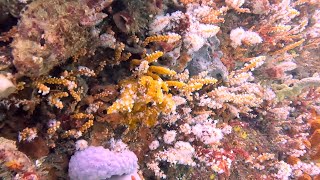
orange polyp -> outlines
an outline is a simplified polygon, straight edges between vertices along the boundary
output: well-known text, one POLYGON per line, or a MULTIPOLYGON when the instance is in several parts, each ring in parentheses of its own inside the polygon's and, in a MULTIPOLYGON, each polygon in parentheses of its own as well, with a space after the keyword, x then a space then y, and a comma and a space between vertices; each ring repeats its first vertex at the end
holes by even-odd
POLYGON ((7 167, 10 169, 15 170, 22 169, 23 166, 18 162, 17 162, 13 160, 13 161, 6 162, 5 165, 7 167))
POLYGON ((298 180, 312 180, 311 176, 305 173, 303 175, 298 178, 298 180))
POLYGON ((311 129, 313 130, 320 129, 320 117, 318 117, 314 120, 311 120, 310 125, 311 125, 311 129))
POLYGON ((313 180, 320 180, 320 175, 317 175, 313 177, 313 180))
POLYGON ((305 139, 306 140, 303 140, 304 145, 309 149, 311 148, 311 144, 309 140, 305 139))
POLYGON ((311 144, 312 147, 315 147, 320 144, 320 129, 316 129, 318 130, 315 130, 313 134, 311 136, 309 140, 311 144))
POLYGON ((289 156, 287 159, 287 163, 291 165, 293 165, 297 164, 300 160, 299 158, 293 156, 289 156))
MULTIPOLYGON (((315 153, 313 154, 311 154, 311 158, 314 160, 319 160, 320 158, 320 146, 318 146, 315 153)), ((320 180, 320 179, 319 178, 319 180, 320 180)))

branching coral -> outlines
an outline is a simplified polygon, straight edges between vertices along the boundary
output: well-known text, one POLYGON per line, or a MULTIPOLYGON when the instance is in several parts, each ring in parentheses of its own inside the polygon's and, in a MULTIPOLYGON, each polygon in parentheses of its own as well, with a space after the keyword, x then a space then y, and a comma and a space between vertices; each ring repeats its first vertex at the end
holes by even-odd
POLYGON ((168 113, 174 110, 174 103, 171 98, 172 96, 168 93, 168 89, 167 84, 157 75, 153 73, 164 75, 170 75, 175 74, 175 72, 160 66, 150 66, 147 71, 146 75, 141 75, 136 79, 127 79, 121 82, 120 82, 122 90, 121 91, 120 98, 113 103, 108 109, 108 114, 117 112, 126 113, 128 117, 128 123, 134 125, 138 122, 140 118, 144 116, 146 120, 145 122, 150 126, 155 124, 158 116, 161 112, 168 113), (155 78, 151 77, 154 76, 155 78))
MULTIPOLYGON (((142 117, 146 117, 144 121, 148 126, 152 126, 156 124, 158 116, 162 113, 167 114, 175 110, 175 104, 170 93, 169 94, 170 87, 175 87, 185 93, 190 93, 201 89, 204 85, 217 83, 217 80, 212 78, 198 78, 190 79, 187 84, 177 81, 165 81, 159 76, 166 76, 170 77, 177 74, 176 72, 167 68, 161 66, 151 65, 151 63, 156 62, 158 58, 162 56, 163 52, 158 51, 151 54, 146 55, 146 57, 140 60, 136 59, 132 60, 132 64, 137 66, 136 71, 137 77, 124 80, 120 83, 122 89, 121 91, 120 98, 115 101, 108 109, 108 114, 113 113, 125 113, 128 121, 130 125, 135 125, 142 117)), ((144 46, 151 42, 162 41, 167 41, 168 43, 172 43, 180 39, 180 36, 176 35, 168 35, 166 36, 155 36, 146 38, 143 44, 144 46)))
MULTIPOLYGON (((171 61, 175 62, 173 68, 179 71, 183 71, 187 64, 191 59, 186 56, 191 55, 195 52, 199 50, 203 46, 204 46, 208 39, 213 37, 219 32, 220 28, 216 25, 211 24, 208 19, 202 19, 211 13, 212 8, 208 6, 200 7, 196 5, 192 5, 188 6, 186 14, 180 11, 177 11, 171 14, 164 15, 158 15, 155 19, 150 25, 150 32, 153 34, 164 33, 162 34, 173 33, 179 33, 182 38, 182 44, 176 49, 175 53, 181 54, 181 58, 178 58, 180 55, 172 57, 171 54, 171 61), (201 22, 201 20, 206 20, 206 22, 201 22), (183 53, 185 56, 182 56, 183 53), (181 62, 186 61, 188 62, 181 62)), ((158 38, 165 38, 162 36, 155 36, 158 38)), ((221 12, 216 14, 224 14, 222 9, 221 12)), ((212 16, 211 19, 215 19, 212 16)))
POLYGON ((60 98, 68 97, 70 93, 72 98, 77 102, 81 101, 81 94, 83 90, 83 88, 82 87, 78 87, 77 82, 77 77, 81 75, 92 77, 96 76, 95 72, 86 67, 80 66, 77 71, 72 71, 68 72, 68 71, 63 72, 62 76, 60 78, 50 77, 41 77, 34 83, 36 88, 38 89, 38 93, 41 93, 43 96, 49 94, 48 100, 50 105, 57 107, 58 109, 62 109, 64 106, 60 98), (60 92, 50 93, 50 88, 46 85, 44 84, 57 85, 61 85, 69 91, 69 93, 66 92, 60 92))
POLYGON ((243 113, 249 115, 252 108, 260 106, 264 99, 263 94, 263 88, 256 84, 250 82, 253 78, 251 71, 258 67, 262 65, 265 59, 264 55, 259 57, 252 58, 252 60, 241 69, 230 73, 228 81, 229 81, 230 87, 221 86, 208 93, 200 97, 200 101, 199 106, 206 106, 213 109, 224 109, 222 110, 228 109, 233 116, 239 117, 239 113, 243 113))

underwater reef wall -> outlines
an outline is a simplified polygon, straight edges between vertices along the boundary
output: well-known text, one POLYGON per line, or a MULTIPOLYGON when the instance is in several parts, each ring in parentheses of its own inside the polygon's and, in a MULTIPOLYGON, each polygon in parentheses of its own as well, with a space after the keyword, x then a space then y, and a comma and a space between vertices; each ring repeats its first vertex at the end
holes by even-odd
POLYGON ((0 18, 0 179, 132 179, 277 179, 320 180, 320 86, 319 45, 320 41, 319 0, 121 0, 0 0, 0 9, 3 13, 0 18))

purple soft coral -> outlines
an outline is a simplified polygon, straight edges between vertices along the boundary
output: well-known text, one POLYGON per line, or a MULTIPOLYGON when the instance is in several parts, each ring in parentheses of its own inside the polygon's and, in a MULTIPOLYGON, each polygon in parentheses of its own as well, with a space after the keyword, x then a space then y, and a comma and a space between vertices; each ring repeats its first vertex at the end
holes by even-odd
POLYGON ((132 151, 126 150, 119 152, 111 151, 100 146, 100 147, 89 146, 88 148, 82 151, 76 152, 71 158, 69 164, 69 176, 71 180, 85 180, 106 179, 112 176, 119 176, 124 175, 131 174, 137 171, 138 167, 137 161, 138 161, 137 157, 132 151))

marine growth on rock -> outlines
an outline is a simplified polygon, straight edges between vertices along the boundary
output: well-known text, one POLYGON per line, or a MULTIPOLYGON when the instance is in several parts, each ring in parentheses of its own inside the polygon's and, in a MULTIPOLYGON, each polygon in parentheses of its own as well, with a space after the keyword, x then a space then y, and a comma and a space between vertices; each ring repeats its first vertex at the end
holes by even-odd
POLYGON ((239 179, 320 180, 320 61, 319 57, 320 29, 320 0, 119 0, 0 0, 0 179, 56 179, 87 180, 110 179, 116 180, 163 179, 239 179))

